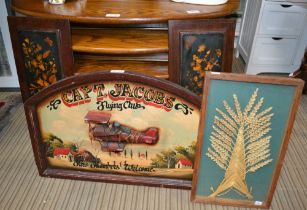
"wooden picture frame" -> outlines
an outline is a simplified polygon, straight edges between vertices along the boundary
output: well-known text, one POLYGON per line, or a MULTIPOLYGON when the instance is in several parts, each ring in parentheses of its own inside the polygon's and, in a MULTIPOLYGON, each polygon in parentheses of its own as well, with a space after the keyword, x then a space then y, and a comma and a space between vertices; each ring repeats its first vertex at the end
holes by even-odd
POLYGON ((200 109, 200 98, 191 92, 171 82, 139 74, 119 71, 113 71, 79 75, 66 78, 50 86, 28 99, 25 104, 25 110, 37 167, 41 176, 132 184, 190 189, 192 183, 193 169, 200 109), (188 151, 189 157, 183 154, 188 151))
POLYGON ((260 208, 269 208, 278 179, 289 141, 304 82, 300 79, 273 77, 207 72, 205 78, 205 82, 197 146, 191 200, 197 202, 260 208))
POLYGON ((233 50, 234 45, 235 19, 227 19, 191 20, 169 20, 169 79, 192 91, 198 95, 202 95, 202 90, 205 71, 230 72, 232 71, 233 50))
POLYGON ((42 90, 44 88, 58 81, 65 77, 73 75, 73 57, 71 41, 70 25, 69 20, 58 20, 42 18, 28 17, 22 17, 8 16, 8 21, 10 33, 17 71, 23 101, 25 101, 31 96, 42 90))

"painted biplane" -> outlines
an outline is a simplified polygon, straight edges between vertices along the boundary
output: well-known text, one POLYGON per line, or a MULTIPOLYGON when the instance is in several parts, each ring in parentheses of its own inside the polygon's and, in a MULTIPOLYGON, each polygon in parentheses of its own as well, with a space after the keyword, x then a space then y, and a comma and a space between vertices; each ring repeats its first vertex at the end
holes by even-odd
POLYGON ((117 152, 122 152, 124 149, 126 144, 147 144, 152 145, 156 144, 159 140, 159 129, 155 127, 151 127, 145 130, 139 131, 115 121, 110 121, 111 117, 111 113, 98 111, 89 111, 84 118, 85 122, 89 124, 89 136, 91 141, 95 140, 100 142, 102 151, 117 152))

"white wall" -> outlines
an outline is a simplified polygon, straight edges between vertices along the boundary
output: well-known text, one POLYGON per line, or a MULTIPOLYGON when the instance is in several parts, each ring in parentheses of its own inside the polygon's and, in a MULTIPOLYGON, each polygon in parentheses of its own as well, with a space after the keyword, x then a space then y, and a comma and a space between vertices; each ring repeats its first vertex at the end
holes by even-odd
POLYGON ((12 75, 10 76, 0 77, 0 88, 3 87, 19 87, 18 79, 17 74, 15 62, 13 54, 13 52, 10 37, 7 20, 7 12, 5 2, 4 0, 0 0, 0 26, 5 46, 9 64, 12 75))

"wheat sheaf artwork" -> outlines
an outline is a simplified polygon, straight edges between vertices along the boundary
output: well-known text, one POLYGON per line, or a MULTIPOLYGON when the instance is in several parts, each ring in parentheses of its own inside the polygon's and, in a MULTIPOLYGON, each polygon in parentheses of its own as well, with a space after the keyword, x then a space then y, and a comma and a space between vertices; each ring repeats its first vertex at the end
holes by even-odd
POLYGON ((273 197, 287 149, 301 93, 302 82, 296 79, 274 77, 207 72, 205 76, 204 91, 202 102, 202 109, 196 148, 191 200, 195 202, 258 208, 269 208, 273 197))
POLYGON ((250 200, 253 199, 252 190, 252 186, 248 186, 246 180, 246 176, 248 173, 252 173, 272 162, 270 151, 270 144, 271 136, 268 134, 271 129, 271 119, 275 113, 272 112, 273 107, 261 109, 264 105, 264 98, 257 99, 258 87, 251 96, 248 103, 244 109, 241 108, 241 105, 239 100, 235 94, 233 96, 234 105, 235 109, 232 109, 228 102, 224 100, 223 105, 226 111, 216 108, 217 115, 215 115, 210 138, 210 142, 211 144, 205 155, 215 162, 218 167, 225 171, 224 178, 216 188, 211 185, 210 189, 213 193, 208 197, 214 197, 224 195, 231 191, 234 191, 250 200))

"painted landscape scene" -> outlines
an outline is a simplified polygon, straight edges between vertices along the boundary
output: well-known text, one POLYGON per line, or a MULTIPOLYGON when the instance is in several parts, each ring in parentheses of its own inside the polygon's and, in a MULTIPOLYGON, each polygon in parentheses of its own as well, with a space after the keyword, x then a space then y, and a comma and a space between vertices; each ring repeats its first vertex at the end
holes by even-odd
MULTIPOLYGON (((97 91, 87 95, 87 100, 77 104, 67 103, 70 95, 60 94, 42 103, 38 110, 40 125, 40 129, 46 157, 49 167, 68 169, 120 174, 183 179, 192 180, 199 116, 199 110, 192 105, 184 102, 180 99, 173 97, 171 102, 166 101, 164 105, 144 102, 139 99, 110 97, 110 94, 101 94, 102 98, 96 99, 97 91)), ((112 88, 114 84, 105 85, 106 90, 112 88)), ((168 97, 165 93, 159 93, 159 97, 163 96, 168 97)))
POLYGON ((80 170, 100 171, 107 172, 134 175, 140 175, 164 177, 187 179, 191 179, 192 177, 196 143, 194 140, 188 147, 178 146, 163 150, 159 153, 152 153, 150 147, 143 146, 134 148, 133 146, 125 148, 122 152, 102 151, 98 142, 92 142, 82 141, 75 143, 71 141, 64 141, 56 136, 48 134, 45 139, 46 154, 50 165, 55 167, 75 169, 80 170))

